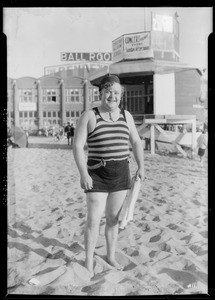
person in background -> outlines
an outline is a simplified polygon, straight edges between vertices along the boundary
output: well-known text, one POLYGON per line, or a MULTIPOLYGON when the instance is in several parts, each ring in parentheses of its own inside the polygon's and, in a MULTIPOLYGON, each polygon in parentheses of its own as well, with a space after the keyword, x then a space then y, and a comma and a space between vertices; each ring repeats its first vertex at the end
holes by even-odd
POLYGON ((70 122, 68 122, 66 127, 65 128, 65 132, 67 137, 68 143, 69 146, 70 134, 70 129, 71 127, 70 122))
POLYGON ((105 211, 106 223, 105 232, 107 251, 107 263, 118 269, 122 268, 115 259, 115 255, 119 223, 118 217, 128 190, 131 188, 131 182, 129 166, 129 140, 132 147, 133 152, 137 165, 136 178, 145 179, 144 170, 144 151, 132 115, 127 111, 122 108, 119 108, 123 91, 119 78, 115 75, 107 75, 102 80, 99 87, 101 103, 99 107, 94 108, 84 112, 79 119, 75 132, 73 148, 74 157, 80 174, 80 183, 82 188, 86 194, 87 210, 87 217, 85 231, 85 249, 86 253, 85 264, 86 268, 93 274, 93 256, 99 232, 99 223, 105 211), (85 154, 84 147, 87 142, 88 148, 88 155, 87 160, 85 154))
POLYGON ((75 129, 73 125, 74 124, 71 124, 70 129, 70 135, 71 141, 71 145, 73 145, 74 133, 75 129))
POLYGON ((208 144, 208 141, 207 130, 205 126, 204 129, 203 129, 201 134, 198 138, 197 141, 198 151, 198 155, 200 159, 200 163, 202 167, 203 165, 203 159, 205 152, 206 149, 208 144))

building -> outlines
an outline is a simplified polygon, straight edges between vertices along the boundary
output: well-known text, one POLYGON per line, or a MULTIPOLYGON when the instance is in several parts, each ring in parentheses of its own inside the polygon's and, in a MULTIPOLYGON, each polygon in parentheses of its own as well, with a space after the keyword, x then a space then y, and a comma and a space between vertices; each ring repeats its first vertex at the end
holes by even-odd
POLYGON ((90 84, 86 79, 93 70, 107 66, 111 63, 111 53, 75 53, 67 54, 68 59, 72 57, 79 60, 71 61, 67 64, 49 67, 44 67, 45 75, 39 78, 28 77, 24 77, 16 79, 8 78, 7 91, 7 102, 8 126, 15 125, 31 132, 36 132, 40 129, 51 126, 64 126, 69 122, 75 125, 82 112, 99 101, 99 93, 98 88, 90 84))
POLYGON ((123 106, 130 111, 138 128, 139 135, 143 138, 148 134, 148 127, 150 127, 150 137, 151 153, 155 154, 155 129, 164 136, 167 142, 172 144, 185 156, 187 155, 179 144, 180 138, 178 132, 178 125, 188 126, 192 128, 192 134, 188 143, 192 149, 193 155, 196 143, 196 120, 202 120, 199 108, 203 108, 200 103, 201 97, 201 78, 202 74, 199 68, 180 63, 179 44, 179 25, 176 12, 173 16, 146 11, 145 14, 144 31, 140 32, 125 34, 112 41, 113 64, 96 71, 89 76, 90 83, 98 87, 100 82, 105 75, 109 73, 118 75, 121 83, 125 89, 123 100, 123 106), (162 129, 163 125, 170 125, 175 131, 173 140, 170 139, 170 135, 162 129))

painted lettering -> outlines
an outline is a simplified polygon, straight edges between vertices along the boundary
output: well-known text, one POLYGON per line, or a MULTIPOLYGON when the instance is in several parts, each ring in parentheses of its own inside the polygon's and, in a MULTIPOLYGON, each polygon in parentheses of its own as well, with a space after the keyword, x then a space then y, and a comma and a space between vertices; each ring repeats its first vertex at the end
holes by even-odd
POLYGON ((70 52, 68 57, 67 60, 70 61, 74 61, 73 53, 70 52))
POLYGON ((67 53, 63 52, 61 54, 61 61, 67 61, 67 53))
POLYGON ((110 53, 104 53, 104 60, 106 61, 110 61, 111 59, 110 53))
POLYGON ((95 53, 90 53, 89 59, 90 61, 94 61, 95 59, 95 53))
POLYGON ((103 61, 103 58, 102 53, 97 53, 96 57, 98 61, 103 61))

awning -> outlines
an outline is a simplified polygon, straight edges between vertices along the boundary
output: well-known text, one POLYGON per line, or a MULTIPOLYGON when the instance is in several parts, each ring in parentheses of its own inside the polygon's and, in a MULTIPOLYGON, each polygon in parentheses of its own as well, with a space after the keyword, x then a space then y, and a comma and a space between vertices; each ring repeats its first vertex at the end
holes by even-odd
POLYGON ((131 61, 124 61, 112 64, 101 69, 94 71, 96 72, 91 73, 88 79, 92 85, 99 86, 100 82, 105 75, 109 73, 118 75, 121 79, 124 77, 128 77, 141 76, 153 74, 164 74, 180 72, 188 70, 195 70, 201 75, 202 75, 201 71, 197 68, 184 64, 177 62, 162 61, 154 60, 133 60, 131 61))

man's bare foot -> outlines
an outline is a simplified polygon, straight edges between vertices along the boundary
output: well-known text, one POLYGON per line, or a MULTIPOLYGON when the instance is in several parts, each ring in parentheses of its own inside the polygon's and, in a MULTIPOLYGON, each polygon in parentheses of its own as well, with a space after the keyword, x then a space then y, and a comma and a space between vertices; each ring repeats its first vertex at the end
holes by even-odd
POLYGON ((85 266, 88 271, 89 271, 90 275, 90 277, 93 277, 94 275, 93 266, 93 262, 89 262, 85 261, 85 266))
POLYGON ((115 259, 112 259, 106 258, 108 263, 112 266, 118 270, 122 270, 124 267, 118 263, 117 262, 115 259))

